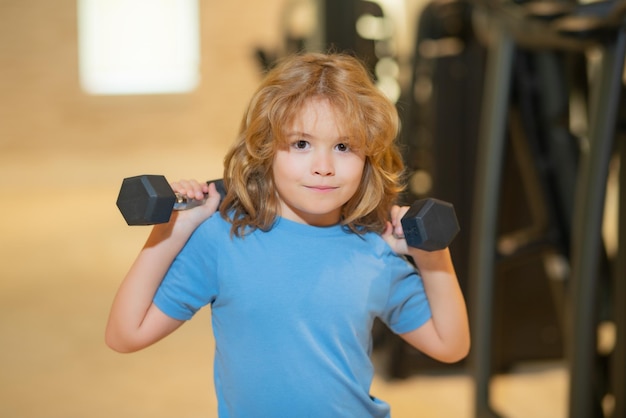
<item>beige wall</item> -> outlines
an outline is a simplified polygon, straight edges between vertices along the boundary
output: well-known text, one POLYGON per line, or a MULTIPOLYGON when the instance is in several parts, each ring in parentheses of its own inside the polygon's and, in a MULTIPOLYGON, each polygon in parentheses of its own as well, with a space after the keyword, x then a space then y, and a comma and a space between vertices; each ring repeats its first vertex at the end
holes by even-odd
POLYGON ((216 1, 201 0, 201 85, 192 94, 118 97, 91 96, 81 91, 78 79, 76 0, 1 0, 0 7, 0 151, 5 152, 29 151, 56 152, 63 150, 70 152, 91 151, 109 153, 129 149, 163 146, 230 142, 249 94, 258 81, 259 69, 254 59, 253 50, 256 46, 272 47, 281 40, 278 25, 280 0, 258 2, 242 0, 216 1))
POLYGON ((261 77, 253 52, 257 45, 273 49, 280 38, 279 10, 283 0, 254 0, 201 1, 202 82, 196 92, 186 95, 118 97, 91 97, 80 90, 78 80, 76 5, 75 0, 0 0, 0 267, 0 417, 179 417, 216 416, 211 382, 211 340, 209 311, 161 346, 130 357, 115 354, 103 344, 103 330, 115 291, 150 229, 126 226, 114 203, 123 177, 139 174, 163 174, 172 179, 187 177, 206 179, 220 176, 223 154, 235 135, 245 103, 261 77))

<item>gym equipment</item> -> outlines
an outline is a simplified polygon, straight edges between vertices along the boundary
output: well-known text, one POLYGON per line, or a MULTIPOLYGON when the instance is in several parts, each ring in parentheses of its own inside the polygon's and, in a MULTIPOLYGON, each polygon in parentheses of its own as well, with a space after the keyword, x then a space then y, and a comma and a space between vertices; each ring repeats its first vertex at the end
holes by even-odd
MULTIPOLYGON (((173 210, 185 210, 199 205, 205 202, 192 199, 174 193, 164 176, 158 175, 141 175, 124 179, 118 196, 117 205, 128 225, 150 225, 168 222, 173 210)), ((427 251, 433 251, 445 248, 449 245, 460 230, 458 222, 453 206, 449 203, 430 198, 416 201, 411 207, 401 221, 405 237, 409 246, 427 251)), ((217 189, 223 199, 226 193, 222 179, 207 182, 215 184, 217 189)))
POLYGON ((401 220, 404 235, 408 245, 414 248, 418 248, 427 251, 433 251, 442 249, 448 247, 460 229, 453 205, 447 202, 432 198, 418 200, 413 203, 408 211, 401 220))
POLYGON ((256 54, 263 71, 267 71, 282 57, 304 51, 333 51, 349 53, 360 58, 373 76, 379 86, 394 103, 398 100, 401 88, 401 77, 398 70, 402 64, 399 59, 397 38, 401 37, 403 26, 399 8, 387 1, 377 0, 286 0, 280 25, 284 36, 284 44, 274 52, 258 48, 256 54), (303 16, 307 16, 307 20, 303 20, 303 16))
MULTIPOLYGON (((128 225, 151 225, 168 222, 173 210, 182 210, 201 205, 205 201, 199 201, 174 193, 165 177, 161 175, 140 175, 124 179, 116 203, 128 225)), ((223 199, 226 193, 222 179, 207 182, 215 184, 218 192, 223 199)))
MULTIPOLYGON (((614 147, 626 50, 626 9, 623 1, 607 0, 581 4, 569 2, 570 12, 540 17, 527 7, 536 2, 507 2, 488 0, 476 0, 472 3, 479 6, 474 16, 483 28, 490 28, 484 39, 489 39, 485 94, 482 105, 481 134, 477 149, 478 157, 471 236, 477 239, 470 252, 469 280, 476 286, 470 302, 476 310, 473 316, 473 370, 475 385, 475 417, 493 418, 500 416, 491 408, 489 391, 493 362, 491 349, 494 314, 494 268, 499 243, 496 238, 500 184, 510 101, 513 97, 512 82, 517 75, 519 50, 530 51, 543 58, 548 50, 570 60, 579 53, 586 57, 589 50, 601 51, 597 72, 588 85, 582 85, 590 90, 585 103, 589 111, 587 132, 588 148, 576 161, 574 190, 569 192, 568 175, 557 178, 553 185, 556 192, 564 192, 555 202, 565 198, 570 201, 571 214, 562 217, 566 222, 566 256, 568 260, 567 291, 563 296, 563 317, 564 339, 570 375, 568 418, 602 417, 602 398, 611 394, 614 401, 612 417, 624 416, 626 409, 624 398, 625 377, 623 337, 617 340, 609 361, 613 363, 610 373, 603 369, 605 361, 597 350, 597 328, 600 315, 613 315, 617 335, 624 335, 625 322, 623 313, 600 298, 608 288, 603 270, 601 228, 606 180, 611 152, 614 147)), ((615 263, 614 286, 624 291, 624 264, 615 263)), ((554 126, 549 135, 555 147, 562 136, 554 126)), ((615 260, 620 260, 624 251, 622 246, 615 260)), ((614 297, 622 297, 617 307, 623 306, 623 293, 614 297)), ((566 166, 558 165, 561 174, 566 166)), ((535 101, 544 106, 546 100, 535 101)), ((552 122, 565 119, 549 118, 552 122)), ((554 156, 565 156, 557 151, 554 156)))

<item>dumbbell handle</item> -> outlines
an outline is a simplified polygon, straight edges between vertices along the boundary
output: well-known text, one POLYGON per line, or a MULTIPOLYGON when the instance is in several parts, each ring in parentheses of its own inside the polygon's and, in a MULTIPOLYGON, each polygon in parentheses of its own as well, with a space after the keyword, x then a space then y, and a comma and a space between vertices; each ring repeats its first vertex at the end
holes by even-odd
POLYGON ((176 211, 191 209, 195 207, 200 206, 205 203, 209 195, 205 193, 205 198, 200 200, 187 197, 178 193, 175 193, 176 198, 175 202, 173 206, 173 210, 178 210, 176 211))

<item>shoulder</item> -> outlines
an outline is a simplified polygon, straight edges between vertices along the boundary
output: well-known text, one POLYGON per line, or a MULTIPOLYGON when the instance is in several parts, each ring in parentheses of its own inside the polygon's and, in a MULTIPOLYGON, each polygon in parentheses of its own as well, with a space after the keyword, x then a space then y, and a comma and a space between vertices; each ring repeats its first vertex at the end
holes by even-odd
POLYGON ((381 235, 375 232, 368 232, 362 235, 361 235, 370 247, 381 256, 390 257, 399 257, 392 249, 387 242, 383 239, 381 235))
POLYGON ((204 247, 214 245, 218 247, 222 241, 230 237, 230 228, 231 224, 220 216, 219 212, 217 212, 201 223, 192 234, 185 247, 200 245, 204 247))
POLYGON ((373 232, 368 232, 362 236, 373 256, 379 259, 389 268, 389 272, 402 275, 415 273, 416 269, 406 256, 396 253, 382 237, 380 234, 373 232))
POLYGON ((231 223, 227 220, 222 217, 219 212, 217 212, 200 224, 196 230, 196 232, 207 233, 213 233, 218 232, 220 233, 225 231, 229 232, 231 227, 231 223))

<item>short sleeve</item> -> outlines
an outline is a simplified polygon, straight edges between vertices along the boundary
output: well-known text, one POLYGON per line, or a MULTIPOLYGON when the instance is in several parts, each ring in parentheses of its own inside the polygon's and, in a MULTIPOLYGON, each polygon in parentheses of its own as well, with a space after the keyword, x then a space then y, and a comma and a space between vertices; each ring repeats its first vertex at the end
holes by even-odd
POLYGON ((404 259, 396 257, 396 259, 388 269, 388 271, 391 275, 391 284, 389 292, 389 296, 385 312, 381 319, 394 333, 401 334, 417 329, 429 320, 432 315, 421 277, 415 269, 404 259))
POLYGON ((153 299, 154 304, 167 315, 177 320, 189 320, 200 309, 213 301, 217 295, 217 283, 216 276, 219 244, 215 243, 221 234, 215 233, 214 218, 219 218, 219 215, 214 215, 196 229, 175 259, 168 270, 153 299))

